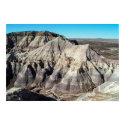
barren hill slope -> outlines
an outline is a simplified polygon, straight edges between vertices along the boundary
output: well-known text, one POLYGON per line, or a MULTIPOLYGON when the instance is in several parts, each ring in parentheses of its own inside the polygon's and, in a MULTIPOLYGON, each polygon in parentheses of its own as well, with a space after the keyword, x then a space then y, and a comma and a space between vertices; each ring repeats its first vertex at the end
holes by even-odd
POLYGON ((25 88, 33 92, 46 95, 47 96, 51 96, 58 99, 63 100, 75 100, 74 96, 79 96, 84 93, 92 92, 96 88, 104 83, 109 81, 111 82, 118 81, 118 77, 115 80, 115 76, 119 76, 118 75, 118 60, 111 60, 104 57, 100 55, 89 46, 89 44, 83 45, 76 45, 69 40, 62 36, 57 34, 45 31, 46 32, 37 32, 31 31, 33 32, 24 32, 7 34, 7 87, 9 88, 13 87, 20 88, 25 88), (10 46, 10 42, 13 43, 13 46, 10 46))

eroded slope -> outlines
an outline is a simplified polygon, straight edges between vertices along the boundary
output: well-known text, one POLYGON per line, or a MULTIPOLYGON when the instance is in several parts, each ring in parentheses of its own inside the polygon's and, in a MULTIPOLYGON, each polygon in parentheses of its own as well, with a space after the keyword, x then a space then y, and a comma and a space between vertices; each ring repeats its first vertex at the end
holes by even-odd
MULTIPOLYGON (((114 74, 118 66, 118 60, 111 60, 104 57, 100 55, 89 46, 88 44, 84 45, 76 45, 64 37, 57 35, 50 39, 50 35, 46 35, 40 36, 35 34, 35 38, 29 44, 25 46, 23 43, 27 41, 24 36, 17 45, 16 44, 7 55, 7 70, 10 74, 7 77, 7 85, 23 88, 29 89, 30 91, 46 95, 47 96, 51 96, 61 100, 75 100, 74 96, 78 97, 83 93, 91 92, 96 88, 106 82, 110 81, 113 76, 114 79, 114 74), (46 42, 44 41, 47 37, 46 42), (20 48, 18 45, 21 45, 20 48)), ((117 80, 112 79, 113 83, 117 80)))

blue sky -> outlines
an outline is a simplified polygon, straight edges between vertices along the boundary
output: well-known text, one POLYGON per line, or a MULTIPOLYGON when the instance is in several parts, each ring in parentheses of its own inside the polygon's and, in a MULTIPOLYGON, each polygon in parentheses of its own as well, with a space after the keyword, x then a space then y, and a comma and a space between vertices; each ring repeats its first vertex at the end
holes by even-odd
POLYGON ((101 38, 118 39, 119 37, 119 25, 117 24, 7 24, 6 27, 6 33, 14 32, 25 31, 43 31, 47 30, 48 31, 57 33, 63 35, 68 38, 101 38))

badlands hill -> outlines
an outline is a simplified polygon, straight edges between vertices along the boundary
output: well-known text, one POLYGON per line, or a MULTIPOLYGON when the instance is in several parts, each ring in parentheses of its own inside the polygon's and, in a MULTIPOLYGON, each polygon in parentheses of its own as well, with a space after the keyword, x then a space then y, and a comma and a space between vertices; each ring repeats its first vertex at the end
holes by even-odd
MULTIPOLYGON (((46 31, 36 32, 38 31, 27 31, 25 32, 21 32, 11 33, 7 34, 7 43, 6 47, 7 53, 7 69, 6 73, 7 75, 6 79, 7 83, 6 82, 7 88, 7 100, 13 100, 12 95, 19 93, 18 91, 22 91, 21 94, 24 94, 23 91, 30 92, 40 95, 43 95, 50 98, 58 100, 118 100, 118 80, 119 78, 118 73, 119 65, 118 60, 114 60, 108 59, 99 54, 88 45, 90 44, 81 45, 77 45, 75 41, 68 40, 68 39, 61 35, 53 33, 46 31), (94 97, 93 95, 94 92, 94 97)), ((24 100, 22 99, 18 99, 18 95, 15 95, 17 100, 24 100)))

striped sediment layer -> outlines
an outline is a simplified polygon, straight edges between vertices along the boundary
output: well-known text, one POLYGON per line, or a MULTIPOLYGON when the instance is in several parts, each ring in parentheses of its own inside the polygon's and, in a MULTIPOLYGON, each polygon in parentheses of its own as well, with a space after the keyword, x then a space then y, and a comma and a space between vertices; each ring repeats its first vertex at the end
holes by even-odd
MULTIPOLYGON (((76 45, 72 43, 67 39, 63 37, 58 35, 56 36, 51 36, 52 39, 46 35, 41 36, 40 34, 38 35, 34 35, 35 37, 32 41, 28 46, 24 46, 25 49, 22 50, 25 52, 20 52, 16 51, 17 47, 13 47, 13 51, 15 49, 15 51, 10 53, 7 58, 7 69, 12 72, 12 78, 15 74, 16 78, 13 84, 14 87, 26 88, 32 91, 39 93, 48 92, 57 96, 57 98, 61 95, 62 97, 62 94, 70 94, 68 95, 75 94, 73 95, 78 94, 84 93, 91 92, 96 88, 106 82, 111 81, 116 81, 115 77, 116 75, 118 76, 118 70, 119 62, 116 60, 111 60, 104 57, 100 55, 89 46, 88 44, 84 45, 76 45), (45 43, 42 41, 46 41, 45 43), (43 42, 44 44, 40 43, 43 42), (46 38, 47 40, 44 39, 46 38)), ((23 37, 21 40, 18 45, 22 44, 27 41, 23 37)), ((9 79, 8 81, 7 85, 8 83, 9 85, 9 79)), ((118 77, 117 78, 118 81, 118 77)))

